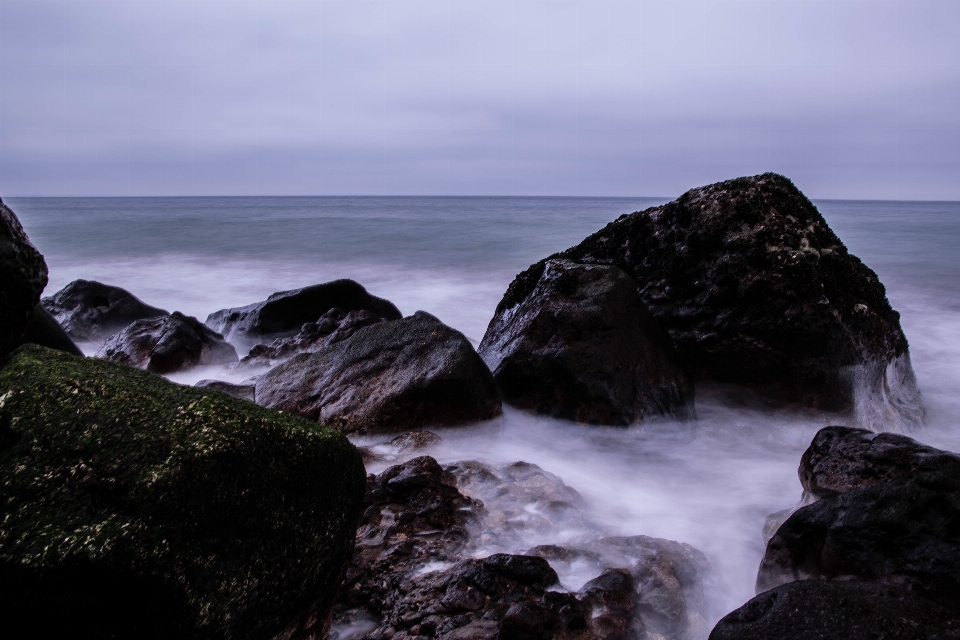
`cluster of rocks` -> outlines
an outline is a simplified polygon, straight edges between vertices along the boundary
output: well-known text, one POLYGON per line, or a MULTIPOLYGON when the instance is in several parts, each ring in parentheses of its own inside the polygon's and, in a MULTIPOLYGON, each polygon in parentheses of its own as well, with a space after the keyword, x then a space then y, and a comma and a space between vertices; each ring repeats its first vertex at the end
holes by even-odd
POLYGON ((796 510, 777 530, 768 543, 757 577, 757 597, 718 622, 710 639, 844 637, 853 640, 872 638, 960 638, 960 456, 925 446, 905 436, 846 427, 827 427, 818 433, 800 461, 799 475, 805 493, 813 502, 796 510))
MULTIPOLYGON (((569 523, 579 495, 534 465, 519 462, 499 469, 471 460, 442 467, 433 457, 421 456, 368 476, 364 510, 356 538, 356 547, 335 607, 334 634, 342 640, 349 638, 542 639, 579 639, 692 640, 706 637, 704 586, 711 570, 705 556, 688 545, 644 536, 584 538, 585 549, 572 545, 538 545, 523 553, 493 552, 489 549, 513 544, 569 523), (584 559, 596 576, 573 590, 564 585, 552 564, 563 569, 584 559), (559 496, 574 501, 538 521, 520 523, 517 510, 526 512, 531 500, 546 505, 559 496), (500 496, 488 504, 477 499, 475 495, 500 496)), ((417 435, 413 441, 435 443, 434 439, 417 435)), ((393 442, 394 451, 405 447, 408 442, 393 442)))

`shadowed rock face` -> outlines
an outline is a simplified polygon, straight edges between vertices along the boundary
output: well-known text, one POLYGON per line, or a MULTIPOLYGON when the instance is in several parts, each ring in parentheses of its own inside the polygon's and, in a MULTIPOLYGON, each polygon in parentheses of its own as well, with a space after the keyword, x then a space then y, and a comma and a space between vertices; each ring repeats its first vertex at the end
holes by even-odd
POLYGON ((205 324, 232 342, 245 347, 269 340, 293 336, 307 323, 315 322, 334 307, 346 312, 365 310, 388 320, 400 319, 402 315, 390 301, 370 295, 358 282, 342 279, 299 289, 274 293, 265 301, 238 308, 220 310, 209 315, 205 324))
POLYGON ((628 425, 653 417, 693 418, 693 383, 674 362, 675 356, 669 339, 637 295, 636 283, 619 268, 605 265, 582 265, 563 260, 547 261, 535 288, 515 306, 498 310, 488 327, 479 348, 507 402, 521 408, 560 418, 591 424, 628 425))
MULTIPOLYGON (((888 429, 907 428, 923 421, 906 339, 899 325, 899 314, 890 307, 877 275, 848 251, 814 206, 789 180, 774 173, 695 188, 669 204, 620 217, 576 246, 553 256, 581 263, 614 264, 636 280, 642 300, 672 338, 681 366, 695 378, 746 386, 778 402, 797 403, 832 411, 853 412, 862 425, 888 429)), ((537 286, 547 263, 543 260, 516 277, 496 310, 499 315, 523 302, 537 286)))
POLYGON ((109 339, 97 353, 97 357, 163 374, 179 371, 202 365, 234 363, 238 361, 236 350, 220 336, 194 318, 175 312, 171 315, 137 321, 109 339))
POLYGON ((710 640, 806 640, 834 638, 848 640, 930 640, 936 638, 943 640, 960 638, 960 609, 920 597, 901 586, 846 582, 829 582, 810 580, 787 584, 761 594, 719 621, 710 635, 710 640))
POLYGON ((94 281, 81 280, 72 282, 52 296, 43 298, 42 303, 44 307, 73 339, 81 341, 102 342, 117 332, 138 320, 169 315, 167 311, 146 304, 124 289, 94 281))
POLYGON ((298 355, 257 378, 255 395, 257 404, 298 414, 348 433, 411 430, 432 426, 456 425, 488 420, 501 414, 501 401, 490 372, 464 336, 427 313, 418 312, 412 316, 399 320, 374 324, 361 328, 349 338, 322 348, 315 352, 298 355))
POLYGON ((173 384, 158 376, 102 360, 72 356, 33 345, 24 345, 0 368, 0 473, 3 481, 0 505, 0 615, 10 628, 28 629, 36 637, 257 640, 277 638, 323 638, 340 573, 350 555, 364 491, 364 472, 358 452, 341 434, 291 415, 277 413, 220 393, 173 384))
POLYGON ((36 344, 79 356, 84 355, 58 323, 45 309, 40 303, 35 306, 33 316, 24 333, 23 338, 24 342, 36 344))
POLYGON ((898 434, 882 433, 878 434, 862 429, 832 426, 820 430, 802 457, 798 473, 804 490, 811 495, 820 498, 841 494, 860 487, 871 486, 887 481, 911 478, 922 472, 948 468, 960 469, 960 456, 924 445, 911 438, 898 434))
POLYGON ((47 268, 43 257, 30 242, 15 213, 0 201, 0 357, 6 354, 23 343, 23 334, 34 315, 34 309, 47 282, 47 268))

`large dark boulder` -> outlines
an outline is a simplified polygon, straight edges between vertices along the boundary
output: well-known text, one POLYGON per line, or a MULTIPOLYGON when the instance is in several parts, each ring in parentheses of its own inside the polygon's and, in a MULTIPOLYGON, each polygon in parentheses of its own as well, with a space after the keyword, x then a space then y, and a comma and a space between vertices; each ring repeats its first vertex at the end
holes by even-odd
POLYGON ((238 357, 235 348, 195 318, 175 312, 167 316, 138 320, 110 338, 97 353, 97 357, 132 366, 156 373, 163 374, 179 371, 202 365, 226 364, 238 362, 238 357))
POLYGON ((921 597, 900 586, 845 581, 841 582, 809 580, 783 585, 759 595, 719 621, 709 636, 710 640, 942 640, 960 638, 960 608, 921 597))
MULTIPOLYGON (((614 264, 636 280, 642 300, 672 338, 681 366, 695 378, 747 387, 778 403, 798 403, 830 411, 851 412, 862 425, 888 429, 912 427, 924 419, 906 339, 877 275, 848 251, 814 206, 786 177, 770 173, 692 189, 671 203, 620 217, 576 246, 553 256, 583 263, 614 264)), ((517 276, 496 310, 501 315, 524 301, 536 288, 547 264, 544 259, 517 276)))
POLYGON ((907 585, 919 593, 960 600, 960 467, 954 466, 922 473, 910 478, 863 486, 835 496, 823 498, 794 512, 780 527, 768 543, 757 577, 757 593, 792 581, 808 579, 879 581, 907 585))
POLYGON ((508 308, 500 307, 489 325, 478 350, 490 368, 506 402, 521 408, 582 423, 628 426, 646 419, 666 416, 693 418, 693 384, 679 367, 669 337, 639 298, 635 281, 615 266, 578 264, 565 260, 550 260, 545 263, 537 284, 523 300, 508 308))
POLYGON ((867 430, 838 426, 831 426, 820 430, 802 457, 798 473, 805 492, 817 498, 840 494, 861 487, 874 485, 885 481, 910 478, 922 472, 948 468, 960 468, 960 456, 924 445, 911 438, 899 434, 883 433, 878 434, 867 430))
POLYGON ((209 315, 205 323, 228 340, 244 347, 270 340, 292 336, 298 332, 305 323, 315 322, 331 309, 338 308, 345 312, 365 310, 388 320, 400 319, 402 315, 390 301, 370 295, 357 281, 342 279, 299 289, 275 293, 264 301, 237 308, 220 310, 209 315))
POLYGON ((362 328, 347 339, 324 347, 315 352, 298 355, 257 378, 255 395, 257 404, 298 414, 348 433, 414 430, 426 427, 456 425, 486 420, 501 415, 501 403, 492 375, 464 336, 429 314, 419 311, 412 316, 399 320, 374 324, 362 328))
POLYGON ((13 354, 0 372, 0 600, 0 615, 10 629, 28 629, 36 637, 233 639, 323 638, 338 580, 351 551, 364 490, 364 472, 358 452, 341 434, 291 415, 274 412, 224 394, 173 384, 156 375, 101 360, 79 358, 28 344, 13 354))
POLYGON ((124 289, 94 281, 80 279, 72 282, 53 295, 42 299, 43 306, 73 339, 84 342, 102 342, 114 334, 137 320, 169 315, 167 311, 147 305, 124 289))
POLYGON ((75 355, 84 356, 82 352, 54 318, 46 310, 39 302, 34 308, 34 313, 23 335, 23 342, 36 344, 75 355))
POLYGON ((34 309, 47 282, 47 268, 43 257, 31 243, 15 214, 0 199, 0 358, 23 343, 23 335, 34 314, 34 309))

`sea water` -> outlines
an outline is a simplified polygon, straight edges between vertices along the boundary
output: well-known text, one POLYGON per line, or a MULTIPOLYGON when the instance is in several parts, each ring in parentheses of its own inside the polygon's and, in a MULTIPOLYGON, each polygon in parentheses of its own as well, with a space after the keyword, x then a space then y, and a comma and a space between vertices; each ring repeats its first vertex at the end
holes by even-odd
MULTIPOLYGON (((461 331, 477 346, 508 283, 529 264, 576 243, 620 215, 666 202, 666 198, 352 197, 179 198, 11 198, 7 201, 50 266, 49 296, 76 278, 96 280, 128 289, 149 304, 203 318, 212 311, 262 300, 271 293, 343 277, 359 281, 373 294, 392 300, 406 316, 421 308, 461 331)), ((762 533, 766 515, 796 505, 801 490, 796 471, 801 454, 818 428, 839 421, 834 415, 767 413, 724 405, 701 393, 697 400, 698 419, 695 437, 654 437, 646 430, 589 427, 535 416, 506 407, 503 419, 474 427, 437 430, 445 441, 432 453, 443 463, 472 458, 499 465, 523 459, 557 476, 581 495, 586 527, 573 523, 550 534, 572 544, 586 536, 642 534, 686 542, 706 553, 713 567, 708 594, 713 620, 753 597, 756 571, 764 549, 762 533)), ((907 334, 927 416, 927 425, 912 435, 924 443, 960 452, 960 202, 817 201, 818 208, 847 247, 878 273, 907 334)), ((203 377, 217 377, 217 370, 202 369, 172 377, 188 385, 203 377)), ((508 550, 519 552, 545 541, 533 532, 508 550)), ((562 573, 563 586, 577 589, 590 574, 562 573)))

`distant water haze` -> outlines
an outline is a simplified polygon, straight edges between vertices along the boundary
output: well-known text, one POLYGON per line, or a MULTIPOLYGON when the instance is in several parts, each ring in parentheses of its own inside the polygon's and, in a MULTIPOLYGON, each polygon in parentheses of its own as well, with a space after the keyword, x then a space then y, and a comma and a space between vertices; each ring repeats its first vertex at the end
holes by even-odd
MULTIPOLYGON (((655 198, 330 197, 324 198, 5 198, 51 266, 47 296, 77 277, 123 286, 149 304, 205 318, 211 311, 261 300, 273 292, 344 277, 362 282, 371 293, 392 300, 406 316, 422 308, 465 333, 476 345, 513 275, 540 259, 574 244, 620 215, 665 202, 655 198)), ((697 400, 697 432, 691 440, 667 422, 659 428, 666 438, 650 437, 650 430, 586 427, 506 409, 502 420, 470 428, 440 430, 444 443, 434 453, 442 463, 478 458, 492 463, 531 462, 556 475, 584 497, 586 522, 571 522, 546 537, 533 531, 509 550, 522 551, 543 541, 587 542, 601 531, 616 535, 643 534, 686 542, 706 553, 716 571, 709 592, 715 619, 751 598, 763 546, 761 535, 766 515, 796 505, 802 491, 796 474, 800 456, 817 429, 838 420, 831 415, 764 413, 720 404, 701 392, 697 400)), ((960 202, 817 201, 817 206, 842 241, 882 278, 893 306, 901 312, 929 423, 914 435, 926 443, 960 452, 960 260, 960 202)), ((197 370, 173 377, 184 383, 217 376, 217 370, 197 370)), ((560 578, 573 589, 594 575, 567 571, 560 578)))

